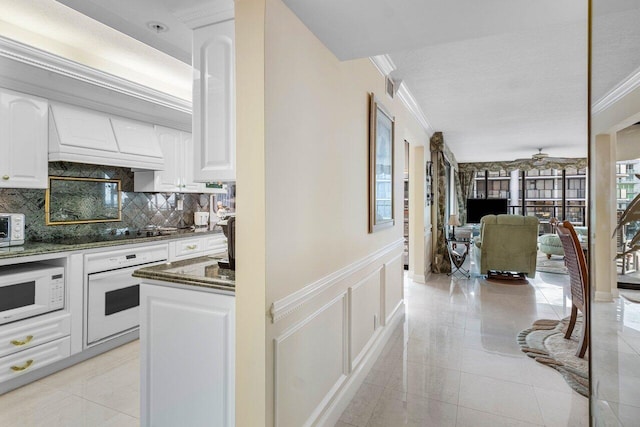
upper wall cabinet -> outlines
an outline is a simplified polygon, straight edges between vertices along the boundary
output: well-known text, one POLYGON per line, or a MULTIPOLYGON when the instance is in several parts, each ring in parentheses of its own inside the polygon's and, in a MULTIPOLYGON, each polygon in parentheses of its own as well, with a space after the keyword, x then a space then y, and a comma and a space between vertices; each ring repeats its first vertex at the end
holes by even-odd
POLYGON ((48 165, 47 152, 48 118, 48 102, 43 99, 4 89, 0 89, 0 138, 2 150, 0 157, 0 187, 9 188, 47 188, 48 165))
POLYGON ((193 37, 193 64, 194 68, 193 109, 194 165, 194 179, 199 182, 234 181, 236 156, 235 143, 235 30, 234 19, 194 29, 193 37))
POLYGON ((156 126, 156 132, 165 160, 165 169, 160 171, 136 171, 134 181, 134 192, 165 192, 196 193, 219 192, 219 189, 207 189, 204 183, 195 183, 193 176, 193 141, 190 133, 160 126, 156 126))
POLYGON ((160 170, 164 168, 164 161, 161 149, 152 124, 140 122, 74 106, 56 103, 50 105, 51 115, 49 126, 49 161, 66 161, 144 169, 160 170))

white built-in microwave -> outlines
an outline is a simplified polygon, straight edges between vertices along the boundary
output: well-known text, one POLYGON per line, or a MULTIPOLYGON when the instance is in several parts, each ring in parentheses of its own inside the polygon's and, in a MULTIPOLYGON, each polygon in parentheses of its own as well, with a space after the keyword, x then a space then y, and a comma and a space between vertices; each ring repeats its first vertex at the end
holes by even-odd
POLYGON ((43 263, 26 263, 17 265, 0 267, 0 325, 43 314, 64 308, 65 294, 65 285, 64 268, 43 263))

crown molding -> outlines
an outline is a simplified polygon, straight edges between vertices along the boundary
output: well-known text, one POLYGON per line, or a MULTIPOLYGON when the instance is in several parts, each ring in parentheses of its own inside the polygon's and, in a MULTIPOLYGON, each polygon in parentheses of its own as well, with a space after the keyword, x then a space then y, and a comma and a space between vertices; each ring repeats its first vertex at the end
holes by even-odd
MULTIPOLYGON (((424 113, 411 93, 404 82, 400 82, 396 94, 405 106, 426 131, 429 137, 433 136, 434 130, 429 123, 424 113)), ((386 77, 397 68, 389 56, 385 54, 371 57, 369 58, 381 74, 386 77)))
POLYGON ((373 63, 381 74, 386 77, 393 71, 397 68, 389 56, 390 55, 379 55, 370 57, 371 62, 373 63))
POLYGON ((0 35, 0 56, 41 69, 116 92, 181 112, 191 114, 193 106, 191 102, 151 88, 87 66, 7 38, 0 35))
POLYGON ((187 26, 192 29, 228 20, 233 19, 235 15, 234 4, 234 0, 214 0, 206 2, 206 4, 186 9, 181 9, 178 11, 173 11, 174 15, 187 26))
POLYGON ((597 115, 604 111, 636 89, 640 87, 640 68, 638 68, 601 98, 592 105, 592 116, 597 115))
POLYGON ((416 119, 422 126, 427 133, 429 138, 434 134, 434 130, 428 121, 424 113, 413 96, 408 89, 404 82, 401 82, 398 90, 397 95, 405 106, 413 115, 416 119))

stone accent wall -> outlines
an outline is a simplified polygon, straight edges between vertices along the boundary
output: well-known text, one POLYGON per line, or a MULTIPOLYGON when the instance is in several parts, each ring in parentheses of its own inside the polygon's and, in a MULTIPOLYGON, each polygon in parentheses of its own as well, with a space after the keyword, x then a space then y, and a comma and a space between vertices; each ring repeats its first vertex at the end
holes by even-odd
MULTIPOLYGON (((122 199, 122 221, 101 223, 45 226, 45 189, 0 189, 0 212, 25 214, 26 220, 25 232, 27 241, 50 241, 81 236, 97 236, 110 233, 114 229, 138 230, 148 225, 165 226, 178 226, 181 219, 186 226, 193 225, 193 211, 209 211, 209 194, 189 194, 179 195, 175 193, 134 193, 134 175, 129 168, 113 167, 64 162, 50 162, 49 167, 49 176, 114 179, 121 179, 122 199), (178 197, 184 197, 182 212, 176 209, 178 197)), ((235 185, 231 184, 228 194, 216 194, 215 199, 235 209, 235 185)))

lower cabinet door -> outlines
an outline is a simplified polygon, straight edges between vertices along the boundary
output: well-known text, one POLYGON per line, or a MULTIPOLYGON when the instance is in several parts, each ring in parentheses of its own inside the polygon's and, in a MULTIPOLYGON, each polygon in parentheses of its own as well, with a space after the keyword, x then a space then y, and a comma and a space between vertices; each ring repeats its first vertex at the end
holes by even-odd
POLYGON ((142 283, 141 288, 141 321, 140 325, 141 359, 141 425, 158 427, 167 426, 235 426, 235 300, 234 296, 142 283))
POLYGON ((70 356, 70 336, 61 339, 37 346, 0 358, 0 382, 5 381, 50 364, 70 356))

